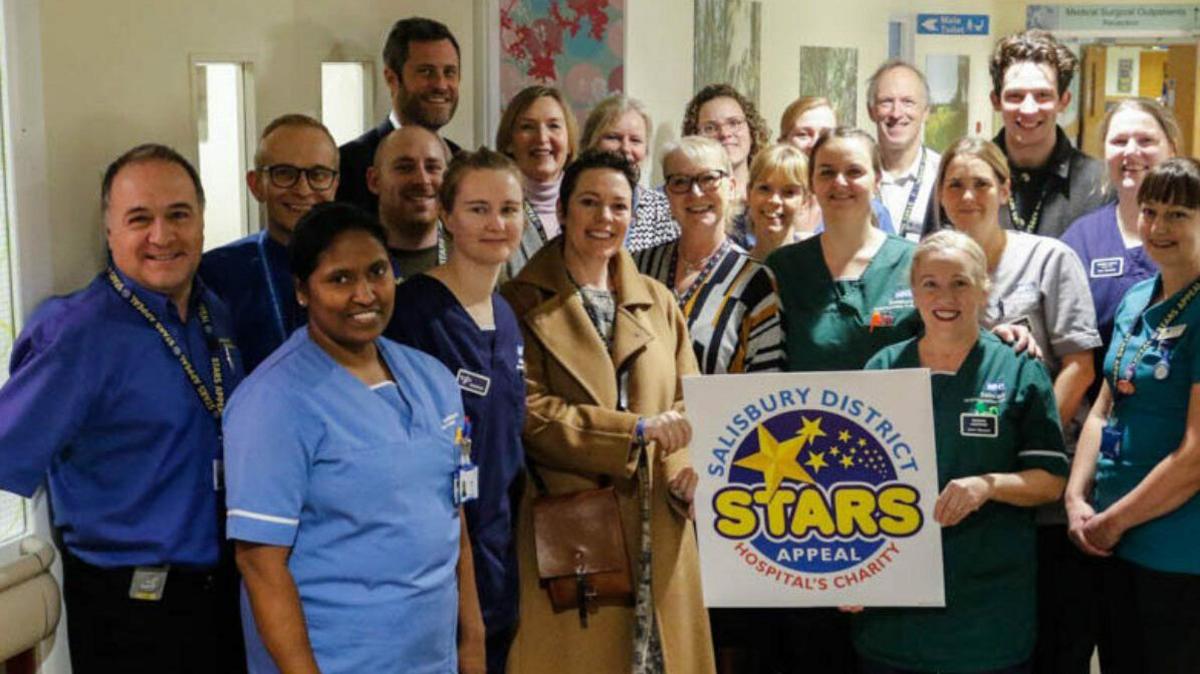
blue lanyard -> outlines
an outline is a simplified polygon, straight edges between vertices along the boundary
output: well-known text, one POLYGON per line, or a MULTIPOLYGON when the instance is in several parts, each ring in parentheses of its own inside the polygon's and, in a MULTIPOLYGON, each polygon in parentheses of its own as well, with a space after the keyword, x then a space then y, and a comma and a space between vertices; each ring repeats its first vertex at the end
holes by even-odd
POLYGON ((265 248, 266 230, 260 233, 257 243, 259 257, 264 274, 279 332, 282 341, 286 341, 288 337, 279 296, 273 280, 273 277, 265 248))
POLYGON ((909 193, 906 206, 903 212, 899 226, 899 233, 907 231, 911 215, 921 188, 926 166, 926 148, 922 145, 919 161, 918 173, 915 177, 914 184, 909 193))

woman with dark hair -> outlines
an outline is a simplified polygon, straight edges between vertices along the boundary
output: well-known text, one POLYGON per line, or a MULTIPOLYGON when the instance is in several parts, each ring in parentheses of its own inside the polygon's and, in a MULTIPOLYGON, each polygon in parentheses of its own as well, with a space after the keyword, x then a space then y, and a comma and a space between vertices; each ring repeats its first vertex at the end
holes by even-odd
POLYGON ((521 268, 545 243, 559 234, 560 228, 557 211, 557 204, 564 167, 578 154, 578 131, 574 114, 558 88, 534 84, 521 90, 510 100, 501 117, 496 134, 495 149, 513 159, 522 176, 526 225, 518 248, 506 264, 502 279, 513 278, 521 268))
POLYGON ((288 251, 299 303, 308 309, 308 325, 298 330, 260 366, 231 399, 224 418, 227 476, 228 536, 236 541, 236 559, 244 580, 243 612, 250 672, 484 672, 484 645, 471 556, 460 505, 474 495, 456 486, 468 483, 473 467, 462 445, 462 402, 452 374, 435 358, 380 337, 391 315, 395 284, 383 230, 371 217, 350 205, 333 203, 317 205, 298 222, 288 251))
POLYGON ((558 673, 567 671, 702 674, 713 672, 712 643, 700 590, 697 547, 689 510, 698 478, 689 461, 690 425, 682 413, 682 376, 698 372, 684 318, 669 290, 640 274, 622 242, 630 221, 636 172, 621 155, 588 151, 566 169, 558 208, 564 234, 544 247, 502 291, 518 317, 524 335, 528 411, 523 435, 531 484, 518 511, 517 536, 521 587, 518 629, 507 664, 512 674, 558 673), (600 605, 584 615, 574 610, 557 613, 540 581, 532 508, 535 495, 556 496, 612 487, 633 579, 633 605, 600 605))
POLYGON ((510 498, 524 462, 521 435, 525 404, 522 337, 510 306, 495 290, 496 278, 519 243, 524 223, 520 174, 509 158, 486 148, 460 154, 450 163, 440 188, 441 221, 454 243, 446 263, 410 278, 396 288, 395 310, 385 336, 434 356, 455 374, 469 424, 465 438, 471 442, 471 459, 479 468, 479 498, 464 507, 475 565, 476 579, 486 629, 489 672, 501 674, 517 617, 517 573, 513 534, 513 505, 510 498))
MULTIPOLYGON (((614 95, 598 103, 589 114, 585 123, 580 144, 583 150, 599 150, 620 153, 640 171, 648 153, 653 125, 644 105, 639 100, 622 95, 614 95)), ((675 240, 679 237, 679 227, 672 217, 669 203, 663 193, 636 185, 634 193, 634 215, 625 243, 631 253, 675 240)))
POLYGON ((1200 360, 1200 213, 1200 161, 1176 157, 1160 163, 1146 174, 1137 193, 1139 236, 1160 272, 1130 288, 1117 309, 1112 340, 1103 368, 1105 380, 1082 433, 1066 491, 1071 539, 1087 554, 1113 557, 1103 570, 1103 603, 1113 651, 1104 671, 1178 674, 1200 672, 1200 536, 1200 360))
POLYGON ((689 102, 686 108, 682 128, 682 136, 703 135, 720 143, 728 155, 732 166, 732 177, 735 194, 740 195, 733 203, 730 234, 734 242, 746 249, 752 248, 753 244, 745 211, 744 198, 749 180, 749 168, 758 152, 769 144, 770 131, 754 103, 728 84, 712 84, 701 89, 689 102))

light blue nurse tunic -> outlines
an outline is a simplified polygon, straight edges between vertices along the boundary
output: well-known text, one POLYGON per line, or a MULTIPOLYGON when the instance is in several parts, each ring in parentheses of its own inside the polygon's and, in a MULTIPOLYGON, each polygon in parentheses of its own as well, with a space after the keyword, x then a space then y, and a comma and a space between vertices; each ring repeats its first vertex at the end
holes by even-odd
MULTIPOLYGON (((225 416, 228 538, 291 548, 288 566, 297 586, 315 658, 323 673, 452 673, 456 671, 457 582, 456 578, 460 525, 451 490, 459 451, 453 440, 462 420, 461 397, 452 374, 435 358, 380 337, 376 343, 396 382, 368 388, 313 342, 305 328, 298 330, 254 372, 230 401, 225 416)), ((244 588, 242 605, 249 669, 255 673, 278 671, 260 639, 244 588)))

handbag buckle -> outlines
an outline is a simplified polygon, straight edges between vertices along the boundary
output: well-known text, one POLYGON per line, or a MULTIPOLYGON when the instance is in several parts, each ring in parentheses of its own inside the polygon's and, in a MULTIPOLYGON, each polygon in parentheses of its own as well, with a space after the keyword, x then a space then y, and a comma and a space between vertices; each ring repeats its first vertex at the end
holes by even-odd
POLYGON ((579 615, 581 627, 585 629, 588 627, 588 614, 591 609, 591 603, 595 601, 598 594, 596 590, 588 581, 582 557, 582 552, 575 552, 576 560, 576 590, 579 615))

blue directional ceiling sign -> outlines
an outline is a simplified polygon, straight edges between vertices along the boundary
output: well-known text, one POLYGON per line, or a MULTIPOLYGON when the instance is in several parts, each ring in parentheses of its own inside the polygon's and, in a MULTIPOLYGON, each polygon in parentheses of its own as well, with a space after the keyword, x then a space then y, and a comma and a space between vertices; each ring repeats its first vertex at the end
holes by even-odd
POLYGON ((987 36, 989 32, 990 17, 986 15, 966 14, 917 14, 917 33, 925 35, 948 35, 987 36))

